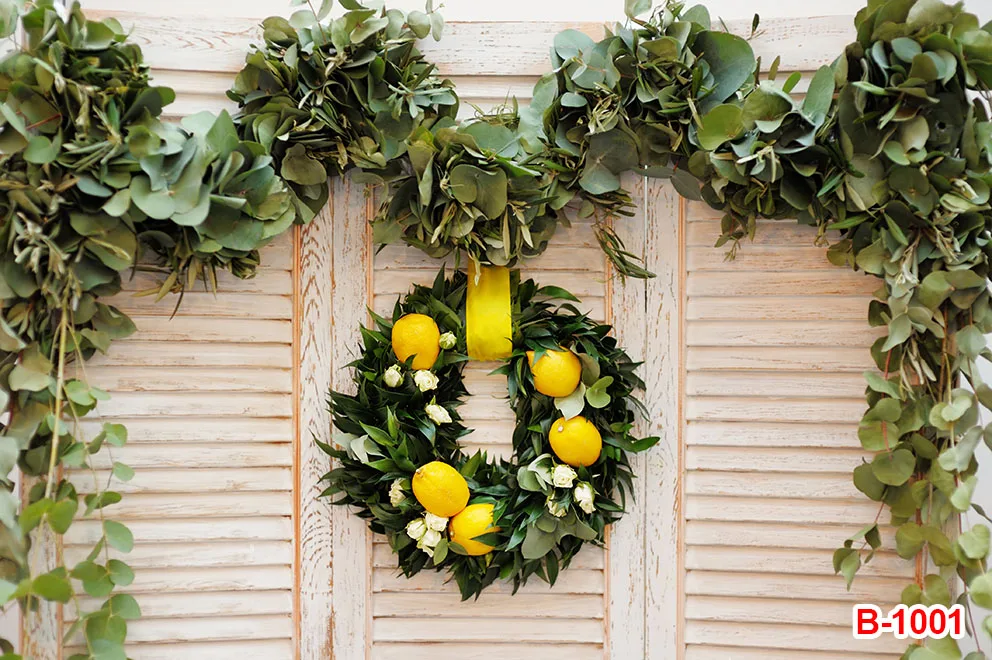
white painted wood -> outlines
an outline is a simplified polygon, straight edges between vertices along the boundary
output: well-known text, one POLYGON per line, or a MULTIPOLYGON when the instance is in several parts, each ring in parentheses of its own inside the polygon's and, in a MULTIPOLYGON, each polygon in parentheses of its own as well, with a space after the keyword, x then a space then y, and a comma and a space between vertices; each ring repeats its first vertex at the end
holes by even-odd
MULTIPOLYGON (((720 229, 711 211, 697 204, 688 204, 686 226, 687 243, 684 416, 686 427, 685 484, 685 658, 766 658, 826 651, 889 657, 903 651, 903 643, 888 637, 865 645, 850 638, 850 607, 853 602, 895 603, 916 572, 913 564, 885 552, 861 572, 849 592, 831 568, 831 553, 848 535, 874 518, 878 507, 863 497, 852 485, 849 472, 864 458, 854 430, 865 408, 861 371, 872 368, 868 348, 877 335, 865 323, 867 304, 878 281, 823 263, 824 246, 816 246, 816 231, 782 221, 759 222, 757 240, 741 247, 739 260, 724 262, 704 253, 720 229)), ((883 528, 883 541, 892 549, 892 530, 883 528)))
MULTIPOLYGON (((545 593, 489 594, 471 607, 466 607, 458 593, 411 593, 399 592, 376 595, 374 615, 378 618, 429 616, 445 619, 451 617, 474 618, 483 626, 490 617, 533 619, 562 618, 561 605, 561 596, 556 592, 545 593)), ((601 619, 605 612, 603 598, 598 594, 574 594, 569 596, 568 618, 579 619, 601 619)))
MULTIPOLYGON (((279 639, 277 640, 242 640, 218 642, 209 641, 197 642, 155 642, 140 645, 134 656, 136 660, 174 660, 178 658, 210 658, 210 660, 244 660, 248 658, 293 658, 294 647, 291 639, 279 639)), ((69 653, 80 651, 80 649, 71 647, 65 650, 69 653)))
POLYGON ((331 322, 332 215, 325 210, 300 232, 298 283, 299 344, 298 363, 299 398, 297 437, 297 480, 295 498, 297 503, 296 584, 298 604, 297 639, 298 657, 306 659, 329 656, 331 641, 331 563, 333 559, 332 515, 328 502, 316 498, 318 481, 330 467, 330 460, 314 442, 331 443, 331 420, 324 401, 331 384, 332 363, 331 322))
MULTIPOLYGON (((443 9, 447 20, 470 21, 514 21, 523 17, 536 21, 552 21, 568 15, 572 20, 596 22, 624 20, 623 6, 610 3, 580 4, 566 0, 549 0, 536 4, 522 0, 507 0, 501 3, 478 3, 471 0, 450 0, 443 9)), ((223 2, 206 3, 195 0, 178 0, 162 5, 136 5, 130 0, 101 0, 101 6, 118 11, 139 10, 174 15, 230 16, 235 15, 259 19, 273 13, 286 13, 290 11, 282 0, 245 0, 232 7, 223 2)), ((753 0, 743 5, 735 0, 709 0, 706 4, 713 16, 729 20, 746 19, 749 25, 752 14, 758 11, 762 16, 803 17, 809 16, 810 6, 784 5, 777 0, 753 0)), ((852 15, 864 5, 860 0, 838 0, 829 6, 815 7, 823 13, 852 15)), ((408 10, 423 10, 423 3, 416 0, 396 0, 388 6, 408 10)))
MULTIPOLYGON (((332 271, 320 274, 332 282, 331 316, 331 386, 338 391, 354 391, 350 371, 344 367, 354 359, 358 341, 357 327, 368 322, 367 308, 370 300, 369 276, 371 267, 370 198, 366 199, 366 188, 345 178, 334 181, 329 209, 331 231, 330 240, 332 271)), ((364 521, 344 507, 334 507, 331 513, 332 539, 332 598, 331 603, 332 657, 360 659, 368 656, 371 621, 371 535, 364 521)), ((316 653, 316 647, 313 654, 301 655, 301 660, 318 660, 328 656, 316 653)))
MULTIPOLYGON (((638 478, 628 500, 623 522, 611 527, 608 539, 609 572, 608 577, 608 655, 615 658, 637 657, 644 652, 646 637, 645 623, 647 542, 646 515, 650 507, 647 480, 638 478)), ((615 272, 611 281, 610 318, 618 341, 635 361, 645 361, 644 372, 653 372, 652 353, 648 346, 647 283, 643 280, 620 280, 615 272)), ((614 228, 629 252, 644 261, 647 251, 647 213, 644 177, 627 176, 624 180, 625 187, 638 204, 636 216, 614 221, 614 228)), ((631 458, 631 467, 636 475, 645 474, 648 459, 642 454, 631 458)), ((640 436, 651 435, 650 422, 639 419, 633 431, 640 436)))
POLYGON ((645 403, 654 416, 649 429, 650 435, 661 436, 661 441, 647 456, 647 469, 643 478, 647 485, 646 506, 646 620, 645 657, 654 660, 681 657, 684 643, 682 623, 683 593, 682 553, 684 523, 681 473, 683 458, 683 437, 681 404, 683 284, 683 221, 682 202, 668 183, 652 180, 647 183, 645 205, 647 211, 646 266, 658 276, 647 283, 646 296, 647 348, 644 376, 647 386, 645 403))
MULTIPOLYGON (((62 660, 61 637, 63 609, 61 604, 38 599, 37 610, 21 615, 21 632, 19 644, 21 654, 33 660, 62 660)), ((51 571, 60 564, 61 540, 47 525, 40 525, 32 536, 32 545, 29 551, 28 558, 31 574, 35 576, 51 571)), ((36 480, 30 479, 22 483, 22 501, 26 502, 27 493, 36 480)))
MULTIPOLYGON (((834 550, 837 545, 836 538, 845 538, 855 533, 860 527, 856 522, 846 521, 833 525, 819 521, 784 524, 748 521, 718 521, 688 520, 685 535, 687 546, 727 546, 736 548, 742 552, 751 547, 763 547, 808 550, 834 550)), ((893 547, 895 533, 894 528, 882 525, 879 531, 885 547, 893 547)))
MULTIPOLYGON (((204 519, 186 518, 156 521, 135 520, 129 523, 137 545, 167 544, 174 543, 181 546, 196 542, 227 541, 238 543, 250 543, 260 541, 292 540, 293 523, 289 518, 281 516, 259 516, 251 518, 240 517, 204 519)), ((65 537, 67 544, 93 545, 99 538, 99 523, 83 521, 74 524, 65 537)))
MULTIPOLYGON (((383 642, 376 645, 375 660, 436 660, 449 657, 470 660, 486 660, 493 657, 494 644, 488 642, 466 643, 460 642, 441 645, 421 642, 401 643, 389 643, 383 642)), ((500 650, 507 658, 517 658, 538 657, 542 660, 603 660, 603 651, 599 646, 591 644, 553 643, 517 643, 510 642, 498 645, 500 650)))

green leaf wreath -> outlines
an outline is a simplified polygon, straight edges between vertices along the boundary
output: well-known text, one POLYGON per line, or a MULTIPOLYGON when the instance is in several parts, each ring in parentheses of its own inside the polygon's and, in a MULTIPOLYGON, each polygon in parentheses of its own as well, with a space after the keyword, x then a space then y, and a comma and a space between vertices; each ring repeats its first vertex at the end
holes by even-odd
POLYGON ((539 288, 531 279, 520 283, 517 271, 512 271, 513 353, 495 373, 507 376, 509 405, 516 412, 512 460, 494 460, 481 452, 464 456, 458 442, 472 432, 462 425, 457 409, 468 396, 464 386, 466 274, 457 271, 447 280, 442 268, 431 287, 419 285, 395 305, 391 320, 374 315, 374 327, 362 328, 361 356, 351 364, 355 394, 331 392, 330 401, 339 448, 321 447, 340 463, 323 478, 328 484, 322 495, 341 505, 351 505, 375 532, 385 534, 398 557, 399 568, 407 577, 426 569, 451 572, 465 599, 476 595, 497 579, 511 580, 515 591, 533 575, 552 584, 586 541, 602 544, 606 527, 620 518, 634 479, 627 454, 648 450, 659 438, 636 438, 632 433, 636 410, 646 413, 632 394, 644 384, 634 373, 637 366, 609 333, 611 327, 595 322, 576 308, 577 299, 558 287, 539 288), (469 503, 492 503, 495 531, 475 538, 495 549, 481 556, 470 556, 446 534, 448 519, 430 515, 412 494, 411 481, 418 467, 437 460, 457 467, 472 492, 469 503), (422 314, 433 318, 440 330, 443 349, 430 370, 416 370, 396 356, 391 339, 393 325, 407 314, 422 314), (588 466, 569 466, 556 456, 547 440, 554 421, 581 415, 601 431, 604 446, 598 460, 588 466), (526 353, 564 350, 572 351, 582 363, 581 380, 570 397, 555 398, 536 392, 526 353))

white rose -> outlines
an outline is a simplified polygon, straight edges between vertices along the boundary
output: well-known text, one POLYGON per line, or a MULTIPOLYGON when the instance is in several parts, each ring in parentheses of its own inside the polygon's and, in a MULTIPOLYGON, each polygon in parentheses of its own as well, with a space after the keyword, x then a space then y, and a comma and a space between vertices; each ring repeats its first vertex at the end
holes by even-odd
POLYGON ((398 387, 403 381, 403 375, 399 365, 393 365, 386 370, 383 375, 383 380, 385 385, 390 388, 398 387))
POLYGON ((447 350, 454 348, 457 342, 455 335, 451 332, 446 332, 440 336, 439 341, 439 348, 447 350))
POLYGON ((570 488, 578 474, 570 467, 566 465, 559 465, 554 468, 552 475, 552 483, 557 487, 570 488))
POLYGON ((417 544, 417 548, 421 550, 426 553, 429 557, 433 558, 434 554, 434 547, 424 545, 422 541, 417 544))
POLYGON ((420 542, 424 547, 435 548, 441 540, 442 536, 438 531, 429 528, 420 542))
POLYGON ((554 516, 560 518, 565 516, 567 512, 567 509, 557 501, 549 497, 546 502, 546 506, 549 512, 554 516))
POLYGON ((406 532, 409 537, 419 542, 425 535, 428 530, 427 525, 423 518, 418 518, 409 522, 406 528, 406 532))
POLYGON ((427 525, 428 529, 438 532, 442 532, 447 528, 448 518, 435 515, 427 511, 424 515, 424 519, 427 525))
POLYGON ((575 488, 573 492, 573 499, 584 512, 590 514, 595 511, 594 501, 595 493, 593 486, 587 482, 580 482, 575 488))
POLYGON ((451 422, 452 418, 446 409, 433 401, 424 408, 427 415, 434 423, 438 425, 451 422))
POLYGON ((402 480, 398 479, 392 483, 389 492, 389 498, 392 506, 396 507, 406 499, 402 486, 402 480))
POLYGON ((414 382, 421 392, 424 392, 436 389, 439 382, 437 376, 428 370, 419 370, 414 373, 414 382))

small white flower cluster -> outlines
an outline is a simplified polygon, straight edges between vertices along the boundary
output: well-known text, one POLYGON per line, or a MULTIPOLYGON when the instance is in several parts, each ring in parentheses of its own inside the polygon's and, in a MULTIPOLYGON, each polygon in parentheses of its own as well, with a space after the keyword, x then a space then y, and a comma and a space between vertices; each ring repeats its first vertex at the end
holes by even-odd
POLYGON ((573 499, 585 513, 590 514, 595 511, 594 498, 595 500, 595 491, 592 485, 588 482, 581 482, 574 487, 573 495, 573 499))
POLYGON ((400 505, 406 498, 405 494, 403 491, 403 484, 401 479, 396 479, 391 485, 389 493, 390 504, 395 507, 400 505))
POLYGON ((407 524, 406 529, 407 535, 417 542, 417 548, 425 552, 428 556, 433 557, 435 548, 442 539, 442 533, 447 528, 448 518, 435 515, 426 511, 423 517, 414 519, 407 524))
MULTIPOLYGON (((425 392, 435 390, 439 383, 439 379, 434 373, 429 370, 419 370, 413 373, 414 383, 421 392, 425 392)), ((386 386, 390 388, 394 388, 399 387, 403 382, 404 378, 400 364, 394 364, 387 369, 383 374, 383 381, 386 386)))
POLYGON ((440 337, 438 343, 440 348, 445 350, 449 350, 455 347, 457 340, 455 336, 452 332, 444 332, 440 337))
MULTIPOLYGON (((426 392, 436 390, 439 384, 439 378, 431 370, 416 370, 413 375, 414 382, 420 392, 426 392)), ((450 423, 452 419, 449 412, 442 406, 436 403, 436 399, 432 399, 431 403, 425 405, 425 414, 437 425, 450 423)), ((400 364, 393 364, 383 374, 383 382, 387 388, 398 388, 403 382, 404 377, 400 364)), ((441 338, 440 343, 443 349, 448 344, 453 347, 455 339, 453 333, 445 333, 441 338)))
POLYGON ((548 510, 554 517, 561 518, 567 514, 567 507, 558 501, 554 499, 553 495, 550 495, 546 501, 546 506, 548 510))
MULTIPOLYGON (((573 491, 573 502, 584 512, 588 514, 594 513, 595 509, 595 491, 593 486, 588 482, 579 482, 575 487, 573 491)), ((547 497, 546 506, 548 510, 553 516, 561 518, 567 514, 567 508, 555 498, 554 492, 547 497)), ((572 470, 572 476, 565 485, 564 478, 560 487, 570 487, 575 476, 576 476, 572 470)), ((559 468, 568 466, 558 466, 555 471, 557 472, 559 468)), ((559 486, 557 480, 554 485, 559 486)))
POLYGON ((552 472, 552 482, 555 487, 566 488, 570 488, 577 477, 577 473, 569 465, 556 465, 552 472))
POLYGON ((453 422, 452 419, 448 411, 442 406, 436 403, 436 399, 432 399, 431 403, 425 406, 425 411, 428 417, 437 425, 453 422))
POLYGON ((437 388, 439 380, 435 374, 428 370, 419 370, 414 373, 413 379, 416 385, 421 392, 426 392, 437 388))
POLYGON ((403 376, 400 365, 396 364, 388 368, 383 375, 383 381, 387 388, 395 388, 402 384, 403 380, 403 376))
MULTIPOLYGON (((553 457, 549 454, 543 454, 524 469, 529 470, 535 474, 544 491, 548 492, 548 485, 557 488, 573 489, 572 500, 584 513, 591 514, 595 512, 595 490, 590 482, 576 482, 578 475, 573 468, 565 464, 555 464, 553 457)), ((551 491, 548 495, 546 506, 549 512, 556 517, 564 517, 567 513, 567 509, 556 496, 555 492, 551 491)))

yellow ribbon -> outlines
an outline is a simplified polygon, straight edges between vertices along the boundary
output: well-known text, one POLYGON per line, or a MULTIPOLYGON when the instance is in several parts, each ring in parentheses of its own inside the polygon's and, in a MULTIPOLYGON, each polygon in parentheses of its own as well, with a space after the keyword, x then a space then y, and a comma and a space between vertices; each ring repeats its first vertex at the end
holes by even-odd
POLYGON ((468 272, 469 276, 466 305, 466 337, 468 354, 470 358, 483 361, 493 361, 508 357, 512 354, 512 323, 509 268, 503 267, 483 266, 477 278, 476 264, 470 260, 468 272))

